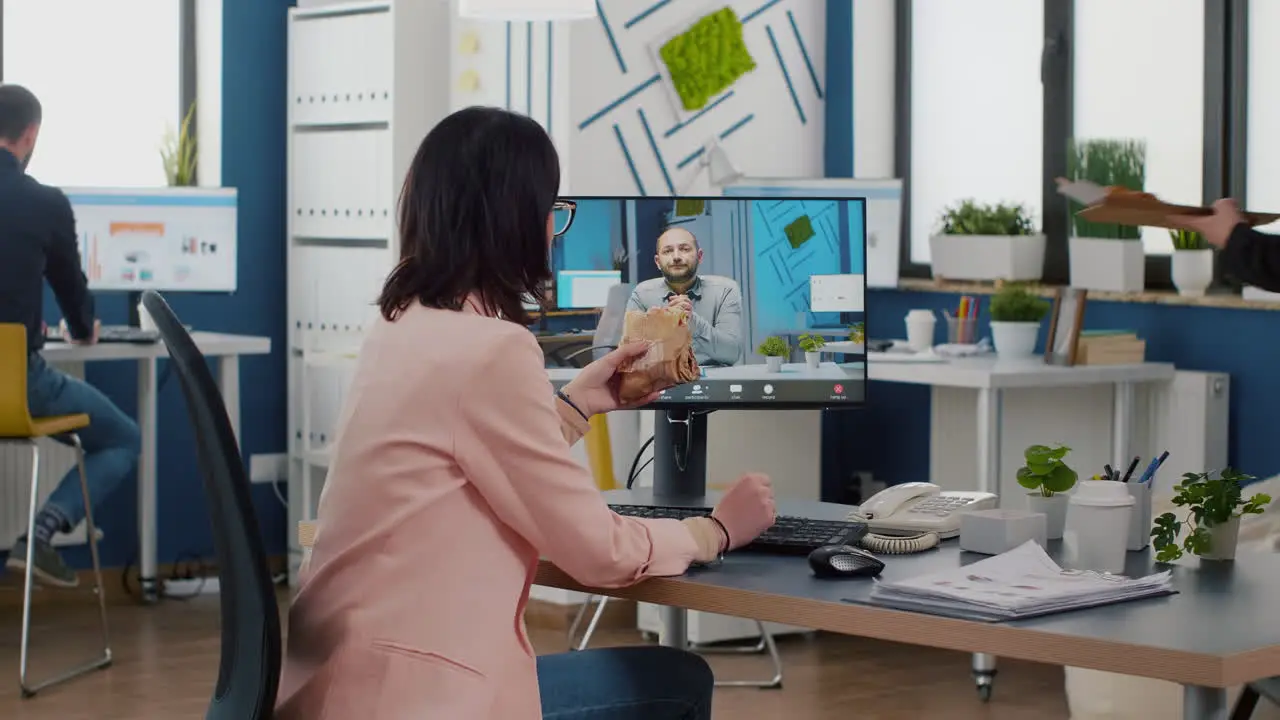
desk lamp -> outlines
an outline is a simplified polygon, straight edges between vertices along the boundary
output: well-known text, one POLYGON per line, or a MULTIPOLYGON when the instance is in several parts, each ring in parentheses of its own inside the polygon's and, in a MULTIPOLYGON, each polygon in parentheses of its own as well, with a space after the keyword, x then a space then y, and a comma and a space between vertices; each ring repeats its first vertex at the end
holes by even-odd
POLYGON ((697 171, 692 175, 678 194, 685 195, 705 168, 708 173, 709 182, 715 187, 722 187, 733 183, 741 179, 744 175, 734 164, 728 154, 716 139, 712 138, 704 144, 703 151, 697 161, 697 171))
POLYGON ((459 14, 461 18, 473 20, 522 21, 548 21, 589 19, 597 16, 596 4, 595 0, 459 0, 459 14))

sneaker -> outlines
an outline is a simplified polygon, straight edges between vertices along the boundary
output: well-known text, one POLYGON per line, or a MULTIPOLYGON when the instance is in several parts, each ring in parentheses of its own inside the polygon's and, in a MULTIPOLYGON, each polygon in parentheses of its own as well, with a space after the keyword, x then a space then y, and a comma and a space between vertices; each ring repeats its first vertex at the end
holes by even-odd
MULTIPOLYGON (((43 584, 65 588, 73 588, 79 585, 79 577, 63 561, 60 555, 50 544, 37 541, 34 546, 34 561, 33 576, 43 584)), ((19 539, 13 546, 9 554, 6 567, 13 571, 26 573, 27 539, 19 539)))

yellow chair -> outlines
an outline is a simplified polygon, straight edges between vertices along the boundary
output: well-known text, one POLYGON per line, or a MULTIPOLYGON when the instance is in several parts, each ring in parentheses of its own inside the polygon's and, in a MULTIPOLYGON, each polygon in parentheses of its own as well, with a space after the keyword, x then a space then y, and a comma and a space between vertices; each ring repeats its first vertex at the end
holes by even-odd
POLYGON ((55 438, 66 441, 75 448, 86 512, 86 529, 91 555, 100 615, 103 652, 101 656, 36 685, 28 684, 28 669, 33 585, 34 543, 29 541, 27 547, 19 674, 20 685, 23 697, 31 697, 40 690, 111 664, 105 596, 84 461, 84 452, 77 431, 89 426, 89 415, 81 414, 32 419, 27 400, 28 353, 25 326, 18 324, 0 324, 0 444, 19 444, 27 446, 31 451, 32 467, 27 537, 34 538, 39 496, 39 447, 37 440, 41 438, 55 438))

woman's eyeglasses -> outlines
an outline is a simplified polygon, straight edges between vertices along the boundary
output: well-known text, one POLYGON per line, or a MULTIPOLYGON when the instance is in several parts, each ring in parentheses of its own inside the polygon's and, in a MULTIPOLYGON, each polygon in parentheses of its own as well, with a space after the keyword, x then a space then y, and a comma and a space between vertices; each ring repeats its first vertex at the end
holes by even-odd
POLYGON ((577 207, 576 202, 571 200, 557 200, 553 205, 553 212, 552 210, 554 233, 555 237, 560 237, 567 233, 573 222, 577 207))

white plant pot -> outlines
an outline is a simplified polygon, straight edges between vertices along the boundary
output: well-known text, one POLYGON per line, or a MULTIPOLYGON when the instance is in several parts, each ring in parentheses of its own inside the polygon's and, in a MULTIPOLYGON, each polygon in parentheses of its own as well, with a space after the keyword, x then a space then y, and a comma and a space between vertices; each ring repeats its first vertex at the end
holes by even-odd
POLYGON ((1038 492, 1034 492, 1027 495, 1029 512, 1045 514, 1046 518, 1046 539, 1051 540, 1061 539, 1063 536, 1069 500, 1069 496, 1064 493, 1057 493, 1046 498, 1038 492))
POLYGON ((1240 516, 1234 515, 1225 523, 1207 528, 1211 539, 1209 552, 1199 556, 1205 560, 1235 560, 1240 530, 1240 516))
POLYGON ((1069 244, 1070 283, 1072 287, 1090 290, 1131 293, 1142 292, 1145 288, 1145 258, 1144 247, 1141 240, 1124 240, 1070 237, 1069 244))
POLYGON ((993 343, 998 357, 1002 359, 1013 359, 1028 358, 1034 356, 1041 323, 1037 322, 1006 322, 992 321, 990 324, 993 343))
POLYGON ((931 263, 932 273, 935 278, 966 280, 999 280, 1028 281, 1042 279, 1045 253, 1045 235, 1038 234, 1027 236, 937 235, 930 237, 931 263))
POLYGON ((1172 255, 1172 280, 1180 295, 1188 297, 1202 297, 1212 281, 1214 266, 1214 252, 1210 249, 1202 250, 1175 250, 1172 255))
POLYGON ((821 358, 821 352, 811 352, 805 351, 805 359, 807 367, 811 369, 819 369, 821 358))
POLYGON ((767 356, 766 359, 767 372, 772 373, 780 373, 781 371, 784 358, 780 356, 767 356))

